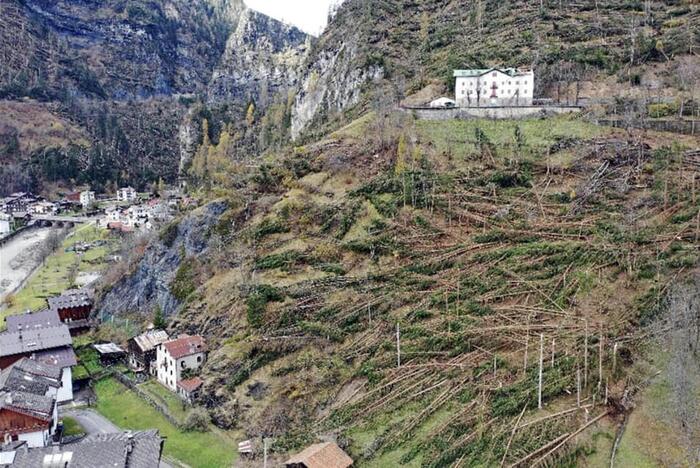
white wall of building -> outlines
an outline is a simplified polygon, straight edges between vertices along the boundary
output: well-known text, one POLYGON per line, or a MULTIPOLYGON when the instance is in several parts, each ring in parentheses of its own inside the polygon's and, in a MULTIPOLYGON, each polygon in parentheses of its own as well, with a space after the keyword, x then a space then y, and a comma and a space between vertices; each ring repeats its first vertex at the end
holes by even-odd
POLYGON ((72 371, 71 367, 63 368, 62 377, 62 384, 57 393, 56 398, 58 403, 69 401, 73 400, 72 375, 72 371))
POLYGON ((534 75, 532 71, 518 73, 512 76, 497 70, 492 70, 480 76, 457 76, 455 83, 455 98, 461 107, 500 106, 532 105, 534 89, 534 75))
POLYGON ((28 447, 32 448, 43 447, 49 444, 50 436, 48 429, 41 431, 37 431, 28 433, 18 434, 18 440, 22 441, 26 441, 28 447))
POLYGON ((204 364, 206 357, 205 353, 198 353, 175 360, 169 353, 165 347, 161 345, 157 349, 157 377, 160 382, 175 392, 177 392, 177 383, 181 380, 183 371, 187 369, 197 369, 204 364))

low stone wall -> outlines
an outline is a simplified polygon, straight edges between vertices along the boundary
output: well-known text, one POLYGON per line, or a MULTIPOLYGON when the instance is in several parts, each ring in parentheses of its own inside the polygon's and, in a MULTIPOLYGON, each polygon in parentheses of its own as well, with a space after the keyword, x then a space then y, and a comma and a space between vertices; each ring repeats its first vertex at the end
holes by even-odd
POLYGON ((423 120, 488 119, 518 119, 540 117, 578 112, 583 109, 579 106, 519 106, 517 107, 497 107, 443 108, 411 108, 401 107, 402 111, 413 115, 416 119, 423 120))
POLYGON ((611 126, 621 128, 627 128, 629 127, 646 129, 665 132, 669 132, 690 135, 700 135, 700 120, 659 120, 649 119, 645 121, 633 123, 629 123, 619 119, 600 119, 598 122, 599 125, 611 126))

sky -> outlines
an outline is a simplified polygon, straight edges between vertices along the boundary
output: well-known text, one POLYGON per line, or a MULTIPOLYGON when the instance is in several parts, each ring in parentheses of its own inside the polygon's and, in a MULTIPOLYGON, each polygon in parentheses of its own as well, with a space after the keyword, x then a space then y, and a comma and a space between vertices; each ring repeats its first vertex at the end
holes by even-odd
POLYGON ((326 26, 328 12, 330 4, 338 4, 340 0, 244 0, 249 7, 275 18, 296 26, 309 34, 319 35, 326 26))

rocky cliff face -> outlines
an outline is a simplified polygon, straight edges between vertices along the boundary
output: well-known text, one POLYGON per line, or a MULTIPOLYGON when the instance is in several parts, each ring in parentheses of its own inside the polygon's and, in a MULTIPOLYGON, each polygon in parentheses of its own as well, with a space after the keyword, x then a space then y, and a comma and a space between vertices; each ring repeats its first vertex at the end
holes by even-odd
POLYGON ((159 306, 166 315, 174 315, 181 303, 173 292, 173 281, 184 259, 205 255, 208 247, 207 236, 210 229, 217 221, 226 208, 226 204, 222 202, 213 202, 190 213, 179 222, 172 225, 170 232, 150 244, 134 272, 125 276, 116 284, 112 286, 99 304, 100 313, 105 317, 126 312, 137 312, 147 314, 159 306))
POLYGON ((236 100, 250 100, 264 106, 274 93, 294 87, 297 83, 299 66, 304 60, 308 46, 308 36, 297 29, 282 23, 252 10, 245 10, 240 16, 235 29, 228 38, 224 52, 218 65, 215 69, 208 90, 209 101, 218 102, 236 100))
MULTIPOLYGON (((100 187, 108 182, 134 185, 141 188, 161 177, 170 181, 183 169, 200 139, 201 114, 197 119, 187 110, 193 103, 204 102, 210 107, 245 108, 251 100, 259 101, 296 86, 299 66, 305 57, 308 37, 297 29, 248 9, 242 0, 156 0, 149 2, 113 0, 1 0, 0 5, 0 100, 17 100, 31 98, 51 106, 52 112, 61 114, 87 130, 90 136, 80 159, 85 164, 78 171, 97 175, 80 177, 80 182, 100 187), (144 115, 152 122, 177 119, 164 125, 147 125, 144 115)), ((21 166, 36 157, 18 150, 10 157, 15 167, 0 166, 0 180, 17 171, 34 172, 43 170, 21 166)), ((28 138, 14 123, 0 116, 0 124, 17 133, 20 140, 28 138)), ((39 174, 37 178, 53 180, 55 174, 39 174)), ((33 189, 37 187, 11 187, 15 189, 33 189)), ((235 112, 229 118, 241 120, 235 112)))

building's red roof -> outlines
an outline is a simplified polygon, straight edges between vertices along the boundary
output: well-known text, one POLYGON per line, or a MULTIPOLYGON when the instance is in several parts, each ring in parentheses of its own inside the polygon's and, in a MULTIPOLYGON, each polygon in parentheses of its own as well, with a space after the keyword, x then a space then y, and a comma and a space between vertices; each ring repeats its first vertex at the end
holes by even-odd
POLYGON ((191 393, 197 390, 201 387, 203 383, 202 379, 198 377, 182 380, 178 382, 178 386, 182 388, 186 393, 191 393))
POLYGON ((200 336, 188 336, 186 335, 182 337, 162 344, 168 352, 174 359, 178 359, 187 356, 207 351, 206 341, 200 336))

